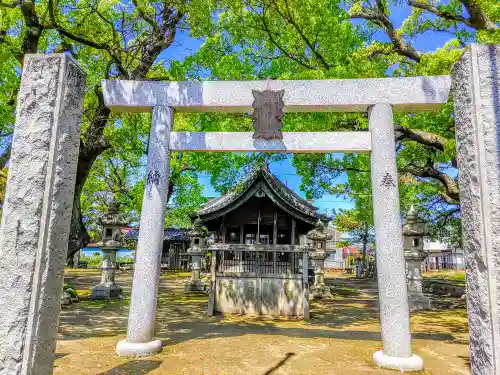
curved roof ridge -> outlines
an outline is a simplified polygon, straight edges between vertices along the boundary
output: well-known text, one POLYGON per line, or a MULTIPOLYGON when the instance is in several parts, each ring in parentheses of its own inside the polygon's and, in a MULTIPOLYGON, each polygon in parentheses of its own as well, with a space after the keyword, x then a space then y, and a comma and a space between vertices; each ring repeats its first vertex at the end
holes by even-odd
POLYGON ((263 170, 264 176, 269 178, 273 180, 273 182, 277 183, 279 187, 283 189, 287 194, 291 195, 294 199, 310 209, 311 210, 316 211, 319 209, 308 202, 308 201, 302 198, 285 184, 278 179, 269 169, 265 168, 263 168, 263 170))
POLYGON ((197 213, 198 215, 202 215, 210 213, 233 202, 243 195, 258 177, 259 175, 259 169, 253 171, 246 177, 241 180, 230 189, 224 194, 208 202, 200 208, 197 213))
POLYGON ((247 193, 248 189, 252 187, 260 175, 270 189, 285 202, 296 210, 305 214, 310 217, 327 217, 318 213, 318 208, 314 206, 301 197, 277 178, 269 169, 266 165, 255 169, 245 178, 239 182, 225 194, 206 203, 196 214, 202 216, 207 215, 225 208, 238 200, 242 196, 247 193))

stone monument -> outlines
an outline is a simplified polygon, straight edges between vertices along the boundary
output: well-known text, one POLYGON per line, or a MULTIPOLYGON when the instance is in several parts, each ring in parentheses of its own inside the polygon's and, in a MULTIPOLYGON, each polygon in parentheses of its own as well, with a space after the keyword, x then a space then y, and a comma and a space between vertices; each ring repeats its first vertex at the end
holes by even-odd
POLYGON ((85 78, 84 74, 72 59, 62 54, 32 55, 26 54, 17 101, 16 118, 1 224, 0 253, 0 375, 36 374, 41 375, 52 374, 63 283, 63 276, 67 253, 78 159, 85 78))
POLYGON ((424 241, 424 237, 428 232, 425 224, 419 222, 413 204, 407 214, 406 223, 403 228, 404 246, 404 254, 407 266, 408 297, 410 310, 417 310, 428 309, 432 306, 429 298, 423 294, 421 271, 422 263, 426 256, 423 247, 424 241))
POLYGON ((332 238, 332 235, 324 232, 325 227, 322 221, 318 220, 316 227, 307 233, 307 238, 313 241, 313 252, 309 254, 314 263, 314 275, 315 273, 314 284, 310 290, 310 297, 316 299, 331 298, 331 293, 329 288, 324 281, 324 263, 327 256, 326 249, 326 242, 332 238))
POLYGON ((124 217, 118 212, 119 204, 113 201, 109 206, 107 212, 97 219, 102 228, 102 241, 97 244, 103 253, 102 270, 102 275, 100 284, 92 288, 92 298, 97 299, 102 299, 121 298, 122 294, 122 288, 115 283, 116 261, 116 252, 124 246, 123 235, 120 230, 128 224, 124 217))
POLYGON ((192 230, 188 233, 191 239, 191 245, 187 252, 187 253, 191 258, 191 273, 192 271, 191 279, 186 283, 185 288, 186 291, 206 291, 205 283, 200 279, 201 265, 201 261, 205 254, 206 243, 205 243, 208 236, 207 230, 203 226, 199 217, 194 221, 192 230))
POLYGON ((500 45, 472 45, 464 53, 454 66, 452 75, 453 85, 454 112, 456 131, 457 159, 459 170, 458 178, 460 189, 460 209, 462 226, 464 258, 466 267, 467 293, 471 363, 472 375, 495 375, 500 373, 500 321, 499 317, 500 295, 500 181, 500 45))

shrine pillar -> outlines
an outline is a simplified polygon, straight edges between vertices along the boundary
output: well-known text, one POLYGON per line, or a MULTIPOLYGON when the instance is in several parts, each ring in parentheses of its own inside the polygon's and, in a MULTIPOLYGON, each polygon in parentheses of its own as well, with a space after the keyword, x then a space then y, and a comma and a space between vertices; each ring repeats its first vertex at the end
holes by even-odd
POLYGON ((170 156, 169 143, 170 134, 173 124, 174 109, 170 107, 158 105, 153 107, 152 122, 149 139, 148 155, 147 176, 141 214, 139 235, 136 256, 127 331, 127 338, 117 344, 116 351, 118 355, 135 357, 148 356, 161 351, 162 345, 161 340, 153 340, 157 300, 157 295, 160 273, 160 263, 164 234, 164 228, 165 212, 167 201, 170 156))
POLYGON ((406 278, 406 271, 403 247, 403 238, 400 211, 392 106, 388 104, 376 104, 369 108, 369 129, 372 135, 371 174, 374 219, 376 239, 376 260, 377 264, 380 318, 383 350, 376 352, 373 357, 375 364, 381 367, 396 369, 404 371, 417 371, 423 369, 423 362, 421 358, 412 354, 408 298, 406 278))

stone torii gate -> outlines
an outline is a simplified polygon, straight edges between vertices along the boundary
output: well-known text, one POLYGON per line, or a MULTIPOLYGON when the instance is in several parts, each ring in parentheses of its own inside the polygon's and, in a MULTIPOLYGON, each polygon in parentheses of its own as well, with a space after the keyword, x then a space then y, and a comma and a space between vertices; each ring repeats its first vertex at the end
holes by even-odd
MULTIPOLYGON (((471 364, 473 375, 495 375, 500 373, 500 170, 500 46, 472 45, 455 65, 452 77, 426 77, 311 81, 229 82, 147 82, 105 81, 103 87, 106 103, 114 111, 153 112, 149 144, 148 167, 127 335, 116 347, 119 355, 149 355, 161 350, 161 342, 153 339, 169 167, 169 152, 174 151, 371 152, 371 164, 377 252, 380 316, 383 350, 374 354, 374 362, 379 366, 415 371, 424 367, 421 358, 412 354, 396 167, 393 120, 393 111, 415 111, 440 109, 447 101, 451 83, 453 84, 463 237, 466 263, 471 364), (354 133, 284 133, 283 140, 253 140, 250 133, 172 133, 174 111, 206 111, 247 112, 252 109, 252 90, 284 90, 284 111, 339 111, 368 112, 369 131, 354 133)), ((1 226, 0 249, 0 375, 51 374, 57 327, 77 164, 84 85, 84 75, 70 58, 64 55, 28 55, 25 60, 16 114, 16 123, 1 226)))
POLYGON ((155 321, 162 241, 168 182, 170 151, 272 152, 371 152, 371 167, 377 252, 380 316, 384 350, 374 354, 374 362, 379 366, 408 370, 419 370, 423 368, 423 360, 412 352, 408 302, 398 186, 393 119, 393 111, 420 111, 440 109, 447 101, 450 88, 450 78, 446 76, 433 77, 300 81, 255 81, 169 82, 103 81, 103 92, 106 105, 115 112, 152 112, 152 123, 149 141, 147 180, 143 202, 126 341, 119 342, 116 349, 119 355, 133 356, 148 355, 161 350, 161 341, 153 339, 155 321), (186 133, 172 132, 174 112, 250 112, 254 101, 252 90, 283 90, 284 112, 332 111, 339 112, 368 112, 369 130, 364 132, 331 132, 283 133, 283 140, 254 140, 251 133, 186 133))

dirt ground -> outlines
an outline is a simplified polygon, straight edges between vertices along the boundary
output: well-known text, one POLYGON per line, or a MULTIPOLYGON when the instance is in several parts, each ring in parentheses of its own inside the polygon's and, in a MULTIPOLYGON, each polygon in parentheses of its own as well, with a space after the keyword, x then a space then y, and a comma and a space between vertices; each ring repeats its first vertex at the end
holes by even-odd
MULTIPOLYGON (((163 352, 153 357, 134 359, 118 357, 114 351, 116 343, 125 337, 127 321, 129 298, 116 301, 91 301, 85 298, 90 287, 99 282, 99 272, 95 270, 69 270, 64 281, 75 287, 84 300, 64 309, 61 314, 54 373, 60 375, 97 374, 139 374, 268 375, 322 375, 394 374, 394 371, 375 368, 371 362, 372 353, 381 349, 380 328, 378 319, 376 283, 358 281, 340 274, 328 275, 327 282, 334 286, 334 298, 327 302, 312 302, 310 321, 266 319, 240 316, 206 317, 207 295, 185 294, 182 288, 188 274, 163 273, 161 278, 155 336, 164 342, 163 352)), ((424 359, 425 371, 419 374, 445 375, 450 374, 470 374, 468 348, 467 317, 463 301, 451 299, 436 300, 434 310, 412 314, 413 350, 424 359)), ((132 277, 132 272, 120 272, 116 279, 129 297, 132 277)))

